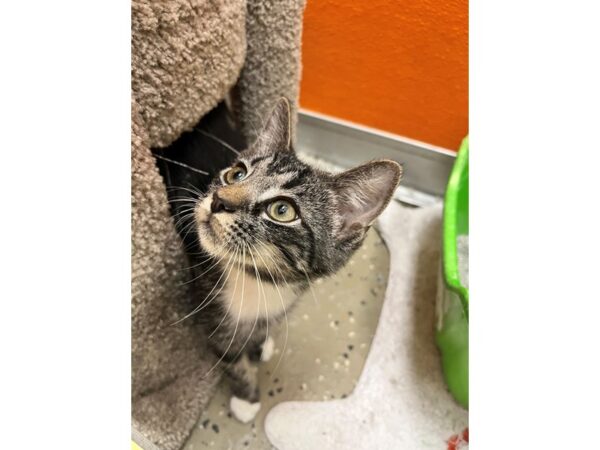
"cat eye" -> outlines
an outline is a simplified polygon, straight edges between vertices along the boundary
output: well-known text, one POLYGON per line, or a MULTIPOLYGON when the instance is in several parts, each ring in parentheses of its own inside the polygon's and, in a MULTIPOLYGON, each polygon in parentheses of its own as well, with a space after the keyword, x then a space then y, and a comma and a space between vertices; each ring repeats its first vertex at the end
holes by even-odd
POLYGON ((293 205, 289 201, 283 200, 277 200, 268 205, 267 209, 267 213, 269 217, 276 221, 281 222, 290 222, 298 218, 298 215, 293 205))
POLYGON ((226 184, 232 184, 237 183, 243 180, 247 176, 247 172, 244 166, 237 166, 230 169, 225 173, 223 177, 226 184))

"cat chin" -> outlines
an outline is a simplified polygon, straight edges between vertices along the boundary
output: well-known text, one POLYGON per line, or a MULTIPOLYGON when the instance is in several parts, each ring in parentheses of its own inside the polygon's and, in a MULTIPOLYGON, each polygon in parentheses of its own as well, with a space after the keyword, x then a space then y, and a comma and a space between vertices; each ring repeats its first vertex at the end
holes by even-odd
POLYGON ((197 231, 201 246, 206 251, 212 256, 217 256, 221 253, 217 243, 215 234, 212 228, 208 222, 198 224, 197 231))
POLYGON ((198 225, 197 231, 201 247, 206 252, 211 256, 218 258, 225 257, 225 262, 231 253, 231 251, 227 245, 223 245, 221 240, 211 225, 207 222, 198 225))

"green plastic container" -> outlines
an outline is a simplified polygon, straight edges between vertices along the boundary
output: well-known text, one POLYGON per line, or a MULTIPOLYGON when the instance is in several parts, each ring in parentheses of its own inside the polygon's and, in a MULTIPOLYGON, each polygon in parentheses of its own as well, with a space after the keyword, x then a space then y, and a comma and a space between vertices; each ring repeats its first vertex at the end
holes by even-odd
POLYGON ((457 239, 459 235, 469 235, 469 211, 468 136, 463 141, 454 164, 448 183, 445 198, 443 220, 443 241, 442 260, 439 280, 437 304, 437 319, 436 342, 441 352, 444 375, 451 394, 463 407, 468 408, 468 313, 469 300, 468 289, 461 283, 458 260, 457 239))

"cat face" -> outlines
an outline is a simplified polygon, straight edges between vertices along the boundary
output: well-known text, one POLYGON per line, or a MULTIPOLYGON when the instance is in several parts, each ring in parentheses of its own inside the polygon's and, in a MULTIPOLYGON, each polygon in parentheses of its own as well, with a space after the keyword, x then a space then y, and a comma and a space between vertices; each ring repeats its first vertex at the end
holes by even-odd
POLYGON ((312 167, 298 159, 290 144, 290 115, 288 101, 280 100, 254 145, 241 153, 231 166, 221 171, 211 184, 204 198, 196 204, 195 219, 201 245, 208 252, 226 262, 230 260, 242 261, 249 273, 258 270, 261 276, 275 281, 300 282, 331 274, 344 265, 363 240, 367 229, 388 203, 401 177, 401 166, 391 161, 374 161, 340 174, 330 174, 312 167))

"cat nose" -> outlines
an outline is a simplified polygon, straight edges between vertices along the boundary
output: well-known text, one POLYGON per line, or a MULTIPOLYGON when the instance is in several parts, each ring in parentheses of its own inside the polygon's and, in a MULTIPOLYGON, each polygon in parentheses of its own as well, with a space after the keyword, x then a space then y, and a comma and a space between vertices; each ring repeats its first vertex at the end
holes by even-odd
POLYGON ((223 199, 215 192, 213 195, 213 199, 211 203, 211 213, 215 213, 223 211, 230 212, 234 212, 236 209, 234 205, 230 203, 223 199))

